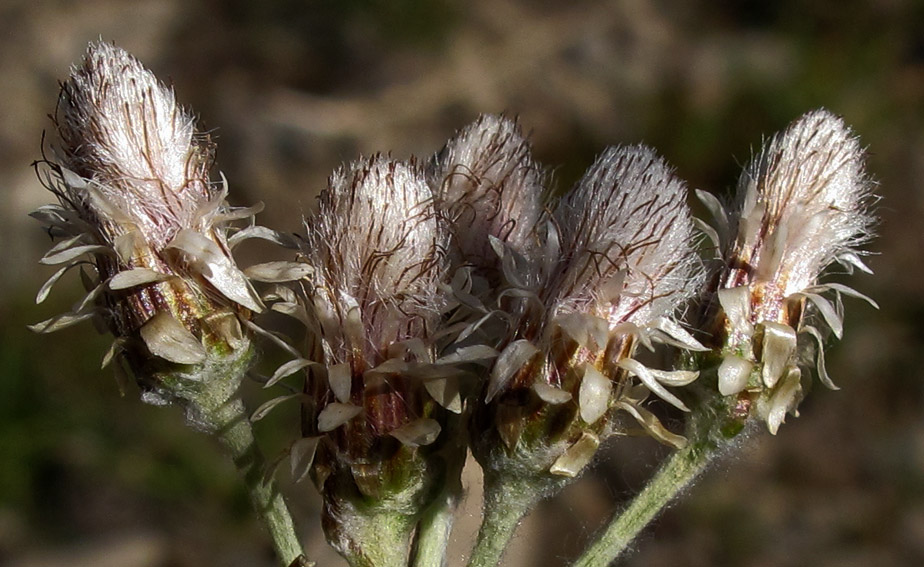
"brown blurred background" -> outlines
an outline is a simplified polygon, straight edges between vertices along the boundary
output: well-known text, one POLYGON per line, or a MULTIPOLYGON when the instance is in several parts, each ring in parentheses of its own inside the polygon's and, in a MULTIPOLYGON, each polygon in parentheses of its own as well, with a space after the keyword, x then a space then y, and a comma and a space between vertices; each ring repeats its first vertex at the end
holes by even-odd
MULTIPOLYGON (((252 518, 246 496, 215 444, 185 427, 178 411, 143 405, 132 390, 122 399, 110 372, 97 369, 108 342, 85 325, 50 336, 31 335, 24 326, 65 309, 79 298, 77 281, 63 280, 46 304, 33 305, 34 292, 53 269, 36 265, 49 240, 27 213, 50 199, 31 171, 62 80, 90 41, 102 37, 128 49, 176 88, 180 101, 194 109, 219 140, 219 167, 230 180, 233 205, 267 202, 262 223, 294 232, 334 166, 364 153, 387 150, 397 157, 430 155, 457 129, 487 111, 517 114, 560 188, 567 188, 607 145, 642 142, 655 146, 691 185, 725 195, 759 142, 807 110, 824 106, 843 116, 870 149, 869 168, 881 189, 879 238, 871 245, 874 276, 858 275, 849 282, 881 303, 881 311, 849 300, 845 339, 829 350, 829 370, 843 391, 816 389, 776 438, 763 433, 738 455, 717 465, 645 534, 624 566, 871 566, 924 564, 924 276, 921 259, 924 159, 924 4, 911 0, 718 3, 666 1, 437 0, 250 1, 110 0, 68 1, 0 0, 0 436, 0 565, 11 567, 101 567, 272 566, 266 538, 252 518)), ((617 442, 589 476, 528 519, 512 548, 509 565, 565 565, 620 500, 639 487, 665 451, 647 439, 617 442)), ((321 542, 314 489, 307 483, 289 487, 302 537, 321 566, 342 565, 321 542)), ((295 416, 282 411, 258 428, 270 448, 282 448, 296 426, 295 416)), ((470 537, 478 500, 474 496, 449 562, 458 566, 470 537)))

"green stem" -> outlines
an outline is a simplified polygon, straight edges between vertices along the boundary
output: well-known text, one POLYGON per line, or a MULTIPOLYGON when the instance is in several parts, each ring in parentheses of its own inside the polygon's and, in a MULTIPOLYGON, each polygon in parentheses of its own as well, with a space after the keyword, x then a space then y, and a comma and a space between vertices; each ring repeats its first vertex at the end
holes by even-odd
POLYGON ((728 443, 716 435, 719 424, 703 416, 693 416, 693 425, 688 444, 669 458, 625 510, 618 514, 597 538, 574 563, 572 567, 602 567, 608 565, 620 556, 643 529, 686 487, 691 484, 728 443))
POLYGON ((240 420, 231 428, 222 433, 222 440, 232 452, 234 461, 248 488, 252 504, 260 516, 271 537, 278 556, 282 564, 288 566, 302 553, 288 508, 272 479, 264 479, 265 459, 254 442, 253 435, 248 421, 240 420))
MULTIPOLYGON (((415 546, 411 567, 445 567, 447 562, 447 550, 455 517, 455 513, 463 491, 461 477, 467 453, 465 445, 459 441, 444 449, 446 457, 446 476, 439 494, 424 512, 418 524, 415 546)), ((460 427, 460 421, 449 419, 446 425, 460 427)))
POLYGON ((541 491, 537 486, 518 478, 492 478, 486 475, 485 480, 484 515, 478 537, 467 567, 494 567, 498 565, 504 552, 520 521, 536 504, 542 497, 541 491))
POLYGON ((343 516, 349 518, 348 525, 340 526, 348 531, 349 545, 338 549, 351 567, 401 567, 408 564, 410 551, 410 541, 415 522, 413 518, 393 511, 377 511, 367 510, 360 512, 355 509, 343 516))
POLYGON ((416 545, 416 552, 411 567, 446 567, 446 552, 453 523, 454 515, 458 501, 458 491, 446 489, 424 514, 419 523, 416 545))
POLYGON ((281 565, 286 566, 303 564, 302 550, 288 509, 272 478, 265 478, 264 471, 267 462, 255 441, 250 421, 241 400, 232 389, 233 381, 216 381, 206 386, 195 401, 197 415, 228 450, 249 491, 251 501, 270 535, 281 565))

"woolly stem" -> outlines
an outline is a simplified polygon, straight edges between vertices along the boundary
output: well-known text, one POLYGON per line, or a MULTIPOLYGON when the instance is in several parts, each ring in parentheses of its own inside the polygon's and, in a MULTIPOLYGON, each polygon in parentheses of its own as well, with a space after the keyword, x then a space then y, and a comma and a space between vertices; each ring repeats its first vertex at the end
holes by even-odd
POLYGON ((367 510, 361 513, 353 510, 340 528, 346 531, 350 539, 349 546, 337 548, 351 567, 398 567, 407 565, 410 552, 410 542, 414 527, 414 519, 399 512, 381 510, 377 511, 367 510))
POLYGON ((458 502, 458 491, 446 489, 425 513, 418 525, 418 531, 416 545, 416 552, 411 567, 444 567, 446 563, 446 552, 452 528, 456 506, 458 502))

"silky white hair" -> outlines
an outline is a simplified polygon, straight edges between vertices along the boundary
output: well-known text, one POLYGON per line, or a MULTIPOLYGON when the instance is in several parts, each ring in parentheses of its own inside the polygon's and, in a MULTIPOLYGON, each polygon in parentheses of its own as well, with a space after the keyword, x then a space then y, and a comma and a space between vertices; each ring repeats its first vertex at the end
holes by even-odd
POLYGON ((673 174, 668 164, 651 149, 644 146, 609 148, 592 165, 571 193, 565 196, 554 212, 554 219, 561 233, 563 270, 555 288, 557 313, 588 312, 607 320, 611 327, 628 320, 642 326, 658 317, 669 315, 696 292, 701 281, 694 241, 693 223, 686 201, 686 185, 673 174))
POLYGON ((535 246, 534 229, 542 212, 543 172, 532 157, 530 145, 514 120, 498 115, 482 115, 474 122, 457 133, 434 159, 428 176, 444 215, 448 218, 455 243, 464 261, 479 267, 496 264, 497 256, 490 244, 488 236, 496 238, 521 255, 527 253, 535 246))
POLYGON ((63 145, 63 166, 91 184, 100 199, 93 203, 87 202, 86 195, 71 191, 69 195, 75 204, 91 208, 99 216, 125 215, 119 224, 134 223, 153 247, 160 249, 183 228, 201 229, 202 211, 210 201, 221 196, 209 185, 207 172, 212 160, 212 147, 207 137, 197 134, 193 116, 177 104, 173 90, 163 84, 135 58, 122 49, 105 42, 90 44, 83 63, 74 67, 68 80, 63 84, 55 119, 63 145))
POLYGON ((421 338, 433 331, 445 301, 439 284, 445 276, 445 230, 436 212, 432 194, 420 169, 414 164, 376 156, 339 169, 331 176, 328 189, 321 196, 319 212, 307 221, 310 228, 308 247, 309 261, 318 271, 316 275, 316 308, 325 338, 337 363, 346 361, 348 354, 339 349, 361 349, 373 363, 391 343, 414 337, 421 338), (356 308, 362 325, 353 332, 351 310, 356 308))
POLYGON ((868 239, 873 217, 869 212, 872 186, 864 171, 864 155, 855 136, 840 118, 826 110, 821 109, 807 113, 771 139, 743 172, 738 188, 739 210, 736 238, 725 256, 729 261, 748 268, 753 282, 773 283, 785 298, 812 285, 823 270, 834 261, 842 260, 849 264, 856 258, 856 246, 868 239))

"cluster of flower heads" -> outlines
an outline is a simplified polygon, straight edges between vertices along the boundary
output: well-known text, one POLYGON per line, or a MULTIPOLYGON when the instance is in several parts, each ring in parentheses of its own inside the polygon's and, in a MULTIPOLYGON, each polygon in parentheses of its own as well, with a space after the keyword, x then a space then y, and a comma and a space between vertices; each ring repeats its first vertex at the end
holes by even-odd
POLYGON ((642 404, 650 391, 684 411, 688 409, 668 388, 691 383, 697 372, 650 369, 632 358, 637 343, 665 342, 699 350, 705 349, 670 316, 699 289, 702 271, 697 266, 693 225, 683 185, 653 151, 643 147, 616 148, 603 154, 575 188, 550 209, 545 197, 544 176, 514 121, 487 115, 458 134, 425 168, 378 157, 354 163, 333 176, 316 215, 308 219, 302 257, 314 270, 303 284, 310 339, 305 433, 316 435, 345 429, 326 439, 345 467, 359 457, 365 471, 368 452, 389 435, 414 448, 436 442, 450 415, 468 408, 473 415, 472 445, 492 452, 499 437, 499 449, 517 452, 519 446, 543 453, 542 470, 575 477, 616 422, 606 416, 622 409, 662 440, 679 446, 683 438, 669 432, 642 404))
MULTIPOLYGON (((90 293, 70 312, 37 324, 36 331, 53 331, 92 317, 104 323, 117 338, 106 360, 118 356, 152 400, 189 401, 198 382, 221 380, 251 363, 254 332, 268 338, 294 355, 267 382, 268 387, 297 372, 305 377, 297 392, 261 406, 258 417, 288 398, 302 401, 302 435, 318 445, 310 473, 324 495, 331 524, 361 502, 419 514, 447 476, 458 475, 468 445, 485 469, 500 474, 566 479, 579 475, 606 437, 640 427, 659 441, 681 448, 686 439, 663 425, 649 404, 657 399, 685 413, 705 393, 726 399, 739 419, 762 418, 773 433, 800 399, 804 372, 813 355, 821 382, 833 387, 823 363, 824 328, 842 336, 841 295, 863 296, 840 284, 817 282, 831 262, 866 270, 857 247, 869 235, 871 190, 858 142, 840 119, 824 110, 808 113, 771 140, 744 171, 732 213, 708 193, 696 192, 714 217, 714 226, 692 219, 685 185, 653 150, 641 145, 605 150, 572 190, 552 199, 545 174, 513 119, 482 115, 425 164, 374 155, 335 171, 302 237, 292 238, 254 224, 234 229, 229 222, 253 217, 260 207, 233 211, 226 205, 227 184, 209 181, 213 146, 167 88, 126 52, 99 42, 64 83, 55 121, 60 141, 55 157, 38 163, 40 174, 60 201, 34 213, 60 241, 41 262, 64 265, 39 291, 39 302, 66 271, 79 266, 90 293), (238 269, 230 248, 246 238, 264 238, 298 251, 297 259, 238 269), (250 321, 252 314, 268 308, 296 317, 307 329, 307 341, 299 347, 250 321), (686 351, 681 369, 650 368, 636 356, 639 344, 653 351, 661 345, 686 351), (701 262, 697 227, 714 241, 719 262, 701 262), (678 317, 693 313, 692 331, 678 317), (693 383, 699 396, 683 394, 693 383)), ((342 549, 357 545, 342 531, 337 544, 342 549)))
POLYGON ((484 331, 479 336, 500 351, 474 398, 472 448, 483 462, 504 460, 517 453, 530 469, 573 477, 588 463, 602 437, 613 432, 613 413, 627 411, 660 440, 680 444, 642 404, 650 391, 682 409, 687 409, 666 387, 688 384, 697 372, 667 372, 648 368, 632 358, 637 343, 674 342, 696 349, 702 347, 670 317, 696 291, 699 281, 691 216, 685 202, 685 187, 654 152, 644 147, 613 148, 603 153, 571 192, 554 203, 543 198, 542 177, 514 123, 504 118, 484 117, 451 142, 440 161, 448 186, 458 185, 452 178, 458 175, 476 187, 487 186, 501 205, 479 209, 466 202, 474 192, 455 194, 445 190, 448 211, 471 209, 486 218, 470 224, 506 227, 506 233, 471 234, 466 226, 458 229, 463 250, 479 237, 496 255, 479 264, 477 257, 464 258, 490 283, 478 304, 468 306, 487 313, 476 321, 484 331), (497 171, 519 170, 519 176, 495 176, 488 163, 497 171), (505 202, 520 202, 527 215, 516 217, 517 208, 505 202), (501 318, 500 324, 488 326, 483 317, 501 318))

